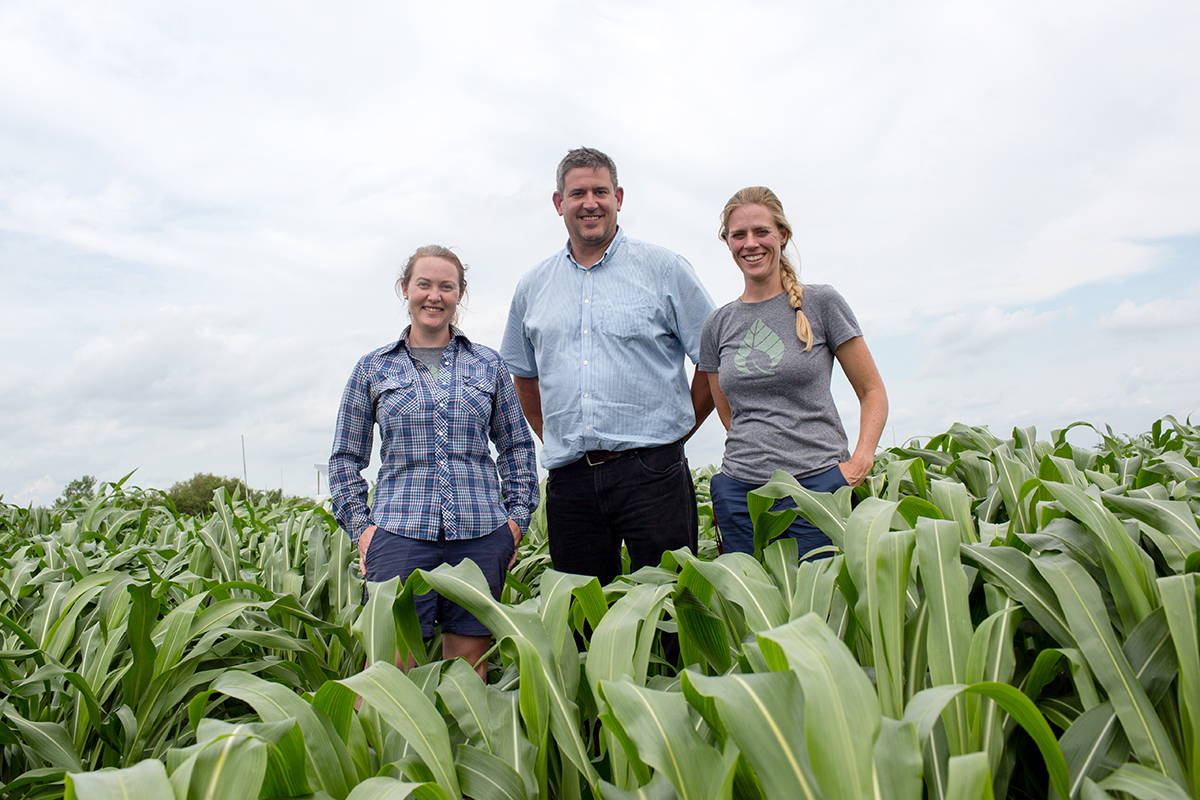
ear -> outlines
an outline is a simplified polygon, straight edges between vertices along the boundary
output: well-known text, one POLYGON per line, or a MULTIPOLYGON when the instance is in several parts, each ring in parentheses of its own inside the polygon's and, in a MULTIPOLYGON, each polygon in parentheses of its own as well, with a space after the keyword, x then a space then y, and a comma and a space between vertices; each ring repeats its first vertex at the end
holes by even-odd
POLYGON ((552 195, 552 200, 557 213, 562 217, 563 211, 562 212, 563 196, 556 190, 552 195))
POLYGON ((616 210, 620 211, 623 200, 623 187, 617 187, 615 190, 614 195, 616 202, 616 210))

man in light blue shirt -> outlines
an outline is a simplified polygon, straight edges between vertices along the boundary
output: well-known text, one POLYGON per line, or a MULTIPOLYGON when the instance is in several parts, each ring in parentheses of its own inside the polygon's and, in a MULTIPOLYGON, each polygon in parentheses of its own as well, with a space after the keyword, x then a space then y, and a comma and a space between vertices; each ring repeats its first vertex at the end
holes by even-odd
POLYGON ((663 551, 696 544, 697 524, 694 489, 682 444, 714 408, 705 375, 694 373, 689 386, 683 356, 698 362, 701 329, 714 305, 688 261, 671 251, 626 237, 616 221, 624 197, 612 160, 596 149, 582 148, 570 151, 559 165, 553 201, 569 232, 568 246, 524 275, 514 293, 501 352, 511 372, 524 415, 544 445, 542 465, 548 469, 547 508, 551 558, 557 570, 598 576, 605 584, 621 573, 620 550, 622 539, 629 550, 632 569, 658 564, 663 551))

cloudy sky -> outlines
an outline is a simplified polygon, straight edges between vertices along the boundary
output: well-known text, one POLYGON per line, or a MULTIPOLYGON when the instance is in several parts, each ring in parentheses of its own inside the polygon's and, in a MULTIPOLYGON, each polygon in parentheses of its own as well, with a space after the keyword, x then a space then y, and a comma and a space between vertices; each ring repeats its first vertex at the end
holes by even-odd
MULTIPOLYGON (((471 267, 467 334, 498 347, 510 295, 521 273, 565 244, 565 230, 550 201, 555 164, 571 146, 595 145, 615 157, 626 194, 620 222, 630 235, 672 248, 689 258, 719 304, 740 293, 740 276, 715 232, 722 203, 741 186, 764 183, 780 194, 795 229, 804 281, 835 284, 855 309, 888 388, 892 408, 882 445, 939 433, 955 421, 987 425, 996 434, 1035 424, 1042 436, 1077 419, 1135 434, 1166 413, 1182 417, 1200 408, 1200 33, 1200 6, 1193 2, 879 3, 729 2, 318 3, 314 2, 88 3, 0 2, 0 489, 5 503, 48 504, 80 474, 162 488, 200 472, 241 475, 243 435, 251 485, 314 493, 315 463, 326 461, 340 392, 357 356, 395 338, 407 320, 392 288, 400 260, 422 243, 453 244, 471 267)), ((688 447, 693 466, 719 461, 724 433, 714 417, 688 447)), ((835 393, 853 441, 859 409, 844 378, 835 393)))

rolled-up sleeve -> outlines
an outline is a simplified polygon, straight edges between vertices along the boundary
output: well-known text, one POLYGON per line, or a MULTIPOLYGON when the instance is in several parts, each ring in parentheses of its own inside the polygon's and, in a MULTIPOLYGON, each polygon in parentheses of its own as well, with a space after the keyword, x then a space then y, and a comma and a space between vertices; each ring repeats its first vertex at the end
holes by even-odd
POLYGON ((362 532, 372 524, 368 502, 368 484, 360 473, 369 465, 373 439, 374 416, 369 385, 362 360, 356 366, 344 390, 339 408, 332 450, 328 465, 328 478, 334 516, 353 541, 357 541, 362 532))
POLYGON ((540 495, 536 469, 535 448, 532 434, 525 420, 507 367, 502 361, 497 364, 495 403, 491 419, 490 436, 497 449, 497 467, 501 480, 501 491, 506 512, 523 531, 527 530, 531 518, 539 503, 540 495))

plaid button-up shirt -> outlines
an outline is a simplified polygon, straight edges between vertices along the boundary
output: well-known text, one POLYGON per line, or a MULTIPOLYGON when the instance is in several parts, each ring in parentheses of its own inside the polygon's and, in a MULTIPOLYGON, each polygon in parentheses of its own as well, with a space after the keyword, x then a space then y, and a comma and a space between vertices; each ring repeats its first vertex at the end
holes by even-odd
POLYGON ((484 537, 511 517, 525 531, 539 500, 533 439, 524 418, 506 365, 494 350, 474 343, 452 325, 450 343, 444 350, 436 382, 428 369, 410 356, 407 327, 398 341, 364 356, 356 365, 342 396, 329 466, 329 483, 335 517, 354 542, 372 524, 413 539, 436 540, 442 530, 448 540, 484 537), (368 506, 368 487, 360 472, 369 465, 374 425, 379 426, 381 466, 372 505, 368 506), (490 455, 489 439, 496 445, 497 460, 490 455))

